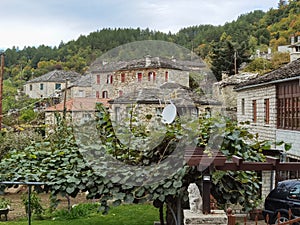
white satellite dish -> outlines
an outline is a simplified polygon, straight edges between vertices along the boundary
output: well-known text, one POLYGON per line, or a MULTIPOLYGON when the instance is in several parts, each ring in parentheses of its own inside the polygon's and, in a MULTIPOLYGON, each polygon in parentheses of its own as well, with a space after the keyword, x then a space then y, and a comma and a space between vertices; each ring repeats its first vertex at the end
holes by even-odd
POLYGON ((162 123, 166 124, 170 124, 174 121, 177 114, 176 106, 175 105, 171 103, 171 104, 166 106, 163 111, 162 114, 162 123))

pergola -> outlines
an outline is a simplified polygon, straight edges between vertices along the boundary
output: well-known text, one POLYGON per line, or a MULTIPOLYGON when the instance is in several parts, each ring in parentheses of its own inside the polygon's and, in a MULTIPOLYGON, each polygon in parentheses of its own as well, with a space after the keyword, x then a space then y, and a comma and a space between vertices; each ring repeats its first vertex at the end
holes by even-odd
POLYGON ((232 156, 232 159, 230 161, 226 160, 226 156, 217 151, 210 156, 204 153, 202 148, 195 148, 193 149, 186 149, 185 154, 185 160, 189 166, 197 166, 198 170, 204 172, 203 177, 203 191, 202 195, 203 203, 203 213, 210 214, 210 197, 211 175, 210 173, 213 167, 217 170, 226 171, 275 171, 275 183, 278 184, 279 171, 300 171, 300 162, 280 162, 280 159, 275 157, 266 156, 266 162, 255 162, 245 161, 240 157, 236 156, 232 156))

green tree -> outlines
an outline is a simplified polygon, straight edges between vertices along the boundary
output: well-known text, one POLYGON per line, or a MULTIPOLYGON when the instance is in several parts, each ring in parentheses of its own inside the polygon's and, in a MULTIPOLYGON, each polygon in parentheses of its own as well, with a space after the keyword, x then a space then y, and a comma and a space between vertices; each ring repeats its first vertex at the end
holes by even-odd
POLYGON ((238 73, 239 66, 244 62, 248 62, 248 56, 246 53, 246 44, 244 43, 239 44, 231 41, 231 36, 228 36, 225 32, 221 37, 220 41, 212 43, 212 53, 210 54, 212 67, 211 68, 213 72, 217 79, 217 80, 221 80, 222 78, 222 73, 228 74, 229 75, 233 75, 237 73, 238 73))

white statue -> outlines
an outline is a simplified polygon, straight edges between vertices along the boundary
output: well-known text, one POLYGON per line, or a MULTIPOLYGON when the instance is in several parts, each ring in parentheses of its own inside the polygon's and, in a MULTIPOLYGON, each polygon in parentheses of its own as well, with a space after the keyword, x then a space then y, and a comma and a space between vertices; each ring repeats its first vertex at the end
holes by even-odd
POLYGON ((193 213, 202 213, 202 195, 201 197, 200 192, 198 186, 194 183, 192 183, 188 186, 188 190, 187 188, 189 194, 188 195, 189 199, 190 211, 193 213))

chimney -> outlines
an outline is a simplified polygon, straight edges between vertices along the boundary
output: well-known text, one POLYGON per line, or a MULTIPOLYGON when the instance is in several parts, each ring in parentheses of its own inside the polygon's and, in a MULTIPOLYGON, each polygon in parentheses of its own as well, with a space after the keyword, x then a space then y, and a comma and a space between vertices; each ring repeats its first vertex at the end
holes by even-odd
POLYGON ((291 36, 291 44, 292 46, 295 42, 295 37, 293 36, 291 36))

